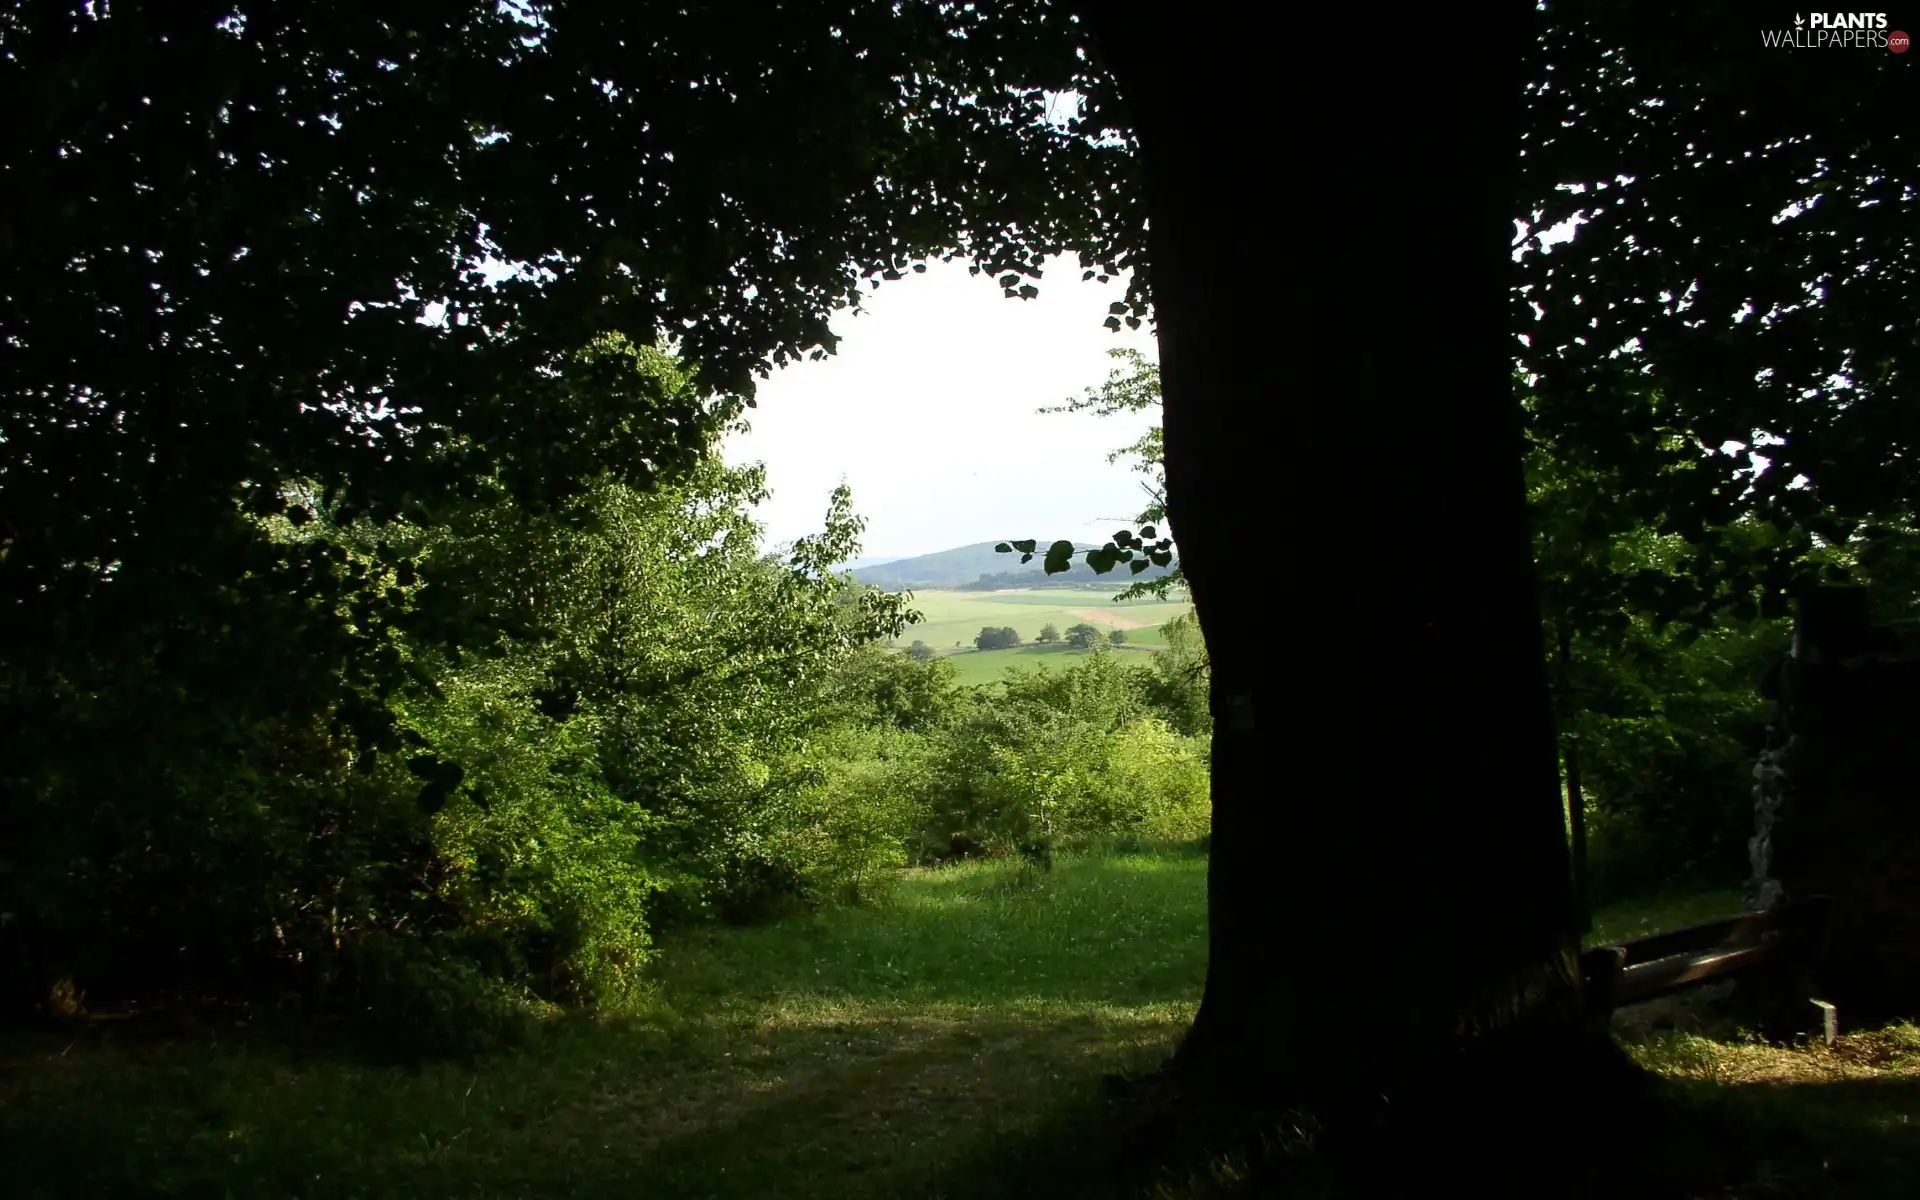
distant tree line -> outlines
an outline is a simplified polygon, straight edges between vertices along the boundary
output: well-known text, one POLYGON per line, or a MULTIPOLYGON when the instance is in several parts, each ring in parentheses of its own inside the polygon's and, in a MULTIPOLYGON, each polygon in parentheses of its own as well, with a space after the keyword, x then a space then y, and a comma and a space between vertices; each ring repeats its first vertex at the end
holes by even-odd
MULTIPOLYGON (((1116 577, 1112 575, 1100 576, 1079 560, 1069 572, 1053 576, 1047 576, 1031 569, 1013 570, 983 574, 974 582, 958 586, 955 590, 974 591, 989 591, 1012 588, 1058 590, 1112 590, 1116 577)), ((1134 582, 1149 581, 1166 577, 1176 571, 1177 567, 1150 567, 1139 575, 1128 577, 1134 582)))
MULTIPOLYGON (((1070 626, 1063 635, 1056 625, 1047 622, 1038 633, 1035 642, 1045 645, 1063 643, 1074 649, 1091 649, 1103 641, 1115 647, 1127 643, 1126 631, 1117 628, 1104 633, 1094 625, 1081 623, 1070 626)), ((973 642, 978 650, 994 650, 1018 647, 1023 643, 1023 636, 1014 627, 983 627, 973 642)), ((907 650, 908 656, 922 662, 931 659, 935 654, 923 641, 915 641, 907 650)))

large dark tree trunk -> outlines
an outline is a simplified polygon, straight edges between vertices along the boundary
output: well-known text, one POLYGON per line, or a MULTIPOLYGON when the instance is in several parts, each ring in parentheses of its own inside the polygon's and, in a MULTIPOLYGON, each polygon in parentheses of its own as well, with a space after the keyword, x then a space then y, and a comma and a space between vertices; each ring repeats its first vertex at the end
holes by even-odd
POLYGON ((1150 206, 1150 257, 1161 353, 1169 514, 1211 655, 1215 715, 1209 971, 1203 1002, 1177 1064, 1200 1076, 1292 1100, 1330 1101, 1418 1076, 1439 1056, 1502 1034, 1575 1029, 1579 1016, 1575 917, 1525 509, 1508 314, 1522 60, 1532 31, 1531 5, 1460 7, 1420 26, 1324 21, 1288 9, 1121 6, 1095 10, 1096 30, 1142 141, 1150 206))
MULTIPOLYGON (((1824 895, 1832 902, 1817 974, 1818 996, 1838 1004, 1841 1022, 1851 1025, 1920 1016, 1920 810, 1913 802, 1912 738, 1920 719, 1920 654, 1890 629, 1876 624, 1866 590, 1846 587, 1812 588, 1799 600, 1794 647, 1777 677, 1775 739, 1757 771, 1754 877, 1749 884, 1750 902, 1756 907, 1824 895)), ((1812 1011, 1804 993, 1780 997, 1786 1023, 1805 1023, 1812 1011)))

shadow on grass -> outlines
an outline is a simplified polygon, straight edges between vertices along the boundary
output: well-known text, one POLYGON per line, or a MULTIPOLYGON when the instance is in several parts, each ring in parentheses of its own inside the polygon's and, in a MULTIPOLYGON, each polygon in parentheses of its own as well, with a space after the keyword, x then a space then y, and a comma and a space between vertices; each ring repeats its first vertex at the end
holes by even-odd
POLYGON ((1327 1143, 1287 1114, 1222 1110, 1151 1083, 1115 1092, 1102 1076, 1150 1071, 1170 1053, 1190 1020, 1204 965, 1204 859, 1164 855, 1064 861, 1050 876, 992 864, 913 874, 885 907, 832 912, 763 929, 689 933, 667 943, 659 1011, 630 1019, 557 1021, 522 1049, 473 1060, 392 1067, 249 1032, 189 1028, 161 1036, 30 1034, 0 1039, 0 1196, 538 1197, 1154 1197, 1392 1195, 1706 1197, 1920 1197, 1920 1031, 1852 1035, 1836 1050, 1745 1045, 1674 1036, 1634 1051, 1665 1078, 1655 1103, 1623 1114, 1525 1086, 1440 1096, 1435 1121, 1396 1143, 1327 1143), (1405 1163, 1408 1174, 1353 1178, 1354 1163, 1405 1163))
POLYGON ((1066 860, 1049 876, 994 863, 915 874, 885 907, 835 911, 773 927, 693 933, 668 942, 659 1009, 630 1019, 554 1021, 521 1050, 400 1067, 255 1030, 181 1028, 140 1036, 125 1026, 0 1038, 0 1195, 17 1196, 575 1197, 940 1195, 938 1180, 976 1146, 1015 1136, 1096 1088, 1103 1071, 1143 1069, 1164 1058, 1192 1015, 1203 943, 1204 859, 1180 856, 1066 860))
POLYGON ((1504 1105, 1445 1131, 1453 1144, 1440 1149, 1362 1140, 1341 1152, 1290 1114, 1222 1111, 1162 1098, 1137 1101, 1084 1097, 1027 1137, 982 1143, 974 1160, 926 1193, 961 1200, 995 1197, 1129 1198, 1167 1200, 1231 1197, 1501 1197, 1582 1200, 1890 1200, 1920 1196, 1920 1080, 1878 1079, 1783 1085, 1658 1081, 1646 1101, 1604 1113, 1567 1108, 1521 1114, 1504 1105))
POLYGON ((1718 1194, 1742 1197, 1795 1197, 1876 1200, 1920 1196, 1920 1079, 1908 1077, 1793 1083, 1732 1084, 1696 1082, 1675 1085, 1696 1116, 1690 1157, 1696 1170, 1724 1189, 1718 1194))

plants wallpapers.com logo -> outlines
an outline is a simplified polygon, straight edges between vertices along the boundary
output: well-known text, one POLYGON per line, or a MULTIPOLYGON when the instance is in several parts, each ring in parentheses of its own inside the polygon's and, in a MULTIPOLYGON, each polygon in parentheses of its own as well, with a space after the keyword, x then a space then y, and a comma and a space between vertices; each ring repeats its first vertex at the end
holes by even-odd
POLYGON ((1850 13, 1829 13, 1795 14, 1793 27, 1761 30, 1763 45, 1770 48, 1882 50, 1901 55, 1911 48, 1911 38, 1904 30, 1890 29, 1887 13, 1854 12, 1850 13))

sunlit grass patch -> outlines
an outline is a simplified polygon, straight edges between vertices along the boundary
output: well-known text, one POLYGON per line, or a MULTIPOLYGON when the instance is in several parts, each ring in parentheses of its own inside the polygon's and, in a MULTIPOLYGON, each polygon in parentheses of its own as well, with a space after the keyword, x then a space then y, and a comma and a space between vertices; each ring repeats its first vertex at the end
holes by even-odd
MULTIPOLYGON (((500 1197, 890 1197, 1059 1194, 1019 1173, 1046 1159, 1118 1152, 1126 1138, 1107 1129, 1101 1075, 1146 1072, 1166 1059, 1190 1024, 1205 972, 1205 859, 1186 853, 1062 856, 1051 873, 1002 860, 907 872, 883 905, 831 910, 762 927, 688 929, 663 939, 655 1008, 616 1018, 552 1021, 530 1046, 476 1060, 394 1067, 227 1033, 145 1040, 109 1035, 15 1037, 0 1044, 0 1195, 22 1196, 500 1197)), ((1920 1028, 1851 1033, 1834 1049, 1666 1034, 1633 1045, 1630 1052, 1704 1109, 1738 1110, 1741 1133, 1728 1161, 1761 1164, 1740 1177, 1784 1180, 1774 1189, 1705 1192, 1714 1196, 1919 1195, 1880 1187, 1911 1176, 1857 1165, 1907 1153, 1920 1165, 1920 1028)), ((1227 1149, 1166 1186, 1166 1196, 1231 1195, 1266 1152, 1227 1149)), ((1725 908, 1726 893, 1601 913, 1602 931, 1669 928, 1725 908)))
POLYGON ((1603 945, 1636 939, 1686 926, 1738 915, 1746 909, 1744 901, 1738 889, 1668 891, 1604 906, 1594 912, 1593 929, 1585 940, 1588 946, 1603 945))
POLYGON ((908 872, 884 905, 828 911, 759 928, 700 928, 664 938, 654 1006, 619 1018, 553 1021, 529 1047, 476 1060, 396 1068, 236 1035, 146 1041, 110 1035, 17 1037, 0 1047, 0 1194, 357 1197, 889 1196, 931 1194, 946 1174, 1096 1092, 1102 1072, 1145 1070, 1165 1059, 1190 1021, 1204 973, 1205 859, 1190 854, 1062 857, 1050 873, 1003 861, 908 872))
POLYGON ((1204 859, 1195 855, 1104 858, 1066 856, 1049 873, 1008 862, 973 863, 909 872, 887 903, 870 908, 836 909, 771 926, 741 930, 709 930, 666 943, 660 975, 666 995, 724 1011, 773 1006, 812 1009, 829 1002, 915 1007, 950 1005, 986 1010, 1040 1009, 1116 1003, 1137 1005, 1195 998, 1204 972, 1204 859))
POLYGON ((1904 1023, 1841 1036, 1832 1047, 1811 1036, 1793 1043, 1777 1043, 1750 1036, 1721 1039, 1672 1032, 1629 1045, 1629 1051, 1646 1067, 1672 1078, 1703 1080, 1729 1085, 1818 1083, 1867 1079, 1910 1079, 1920 1084, 1920 1026, 1904 1023))

